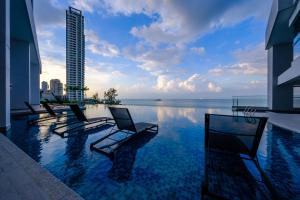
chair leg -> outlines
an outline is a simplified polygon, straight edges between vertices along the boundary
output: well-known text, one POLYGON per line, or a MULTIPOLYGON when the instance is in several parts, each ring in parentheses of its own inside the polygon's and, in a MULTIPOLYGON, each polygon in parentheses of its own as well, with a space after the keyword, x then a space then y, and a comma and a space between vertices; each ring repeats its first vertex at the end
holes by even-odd
POLYGON ((264 172, 262 168, 261 168, 259 163, 258 160, 255 159, 254 162, 258 170, 259 171, 264 182, 270 191, 272 196, 272 199, 278 200, 281 199, 278 193, 271 182, 269 178, 264 172))

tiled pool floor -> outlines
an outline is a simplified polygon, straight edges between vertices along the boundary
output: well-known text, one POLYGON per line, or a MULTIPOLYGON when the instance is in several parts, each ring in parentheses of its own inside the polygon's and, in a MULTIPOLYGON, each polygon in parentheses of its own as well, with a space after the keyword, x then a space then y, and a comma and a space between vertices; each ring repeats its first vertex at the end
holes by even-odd
MULTIPOLYGON (((96 133, 90 134, 81 134, 67 138, 63 138, 50 132, 55 125, 54 123, 48 123, 43 125, 28 127, 26 123, 26 117, 13 120, 12 129, 9 138, 35 160, 86 199, 195 199, 199 199, 201 194, 201 186, 204 174, 204 112, 225 113, 231 113, 225 110, 196 108, 179 108, 152 106, 128 106, 135 122, 141 121, 158 123, 159 129, 157 134, 141 136, 121 147, 112 160, 101 154, 90 151, 90 143, 96 140, 109 131, 109 127, 96 133)), ((300 199, 299 171, 300 163, 300 134, 289 132, 269 125, 266 129, 261 142, 258 154, 261 164, 276 186, 279 192, 283 194, 286 199, 300 199)), ((109 116, 108 110, 101 106, 87 108, 86 113, 89 117, 98 116, 109 116)))

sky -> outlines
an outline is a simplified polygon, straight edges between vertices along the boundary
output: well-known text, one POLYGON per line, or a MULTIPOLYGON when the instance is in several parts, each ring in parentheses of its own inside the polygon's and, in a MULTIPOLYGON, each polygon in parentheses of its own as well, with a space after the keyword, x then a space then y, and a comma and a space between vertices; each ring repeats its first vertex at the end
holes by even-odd
POLYGON ((65 22, 65 13, 69 5, 81 10, 85 18, 85 51, 86 55, 85 66, 86 73, 85 78, 86 85, 89 89, 88 97, 97 92, 101 98, 105 90, 112 87, 118 89, 119 98, 227 98, 237 95, 267 95, 267 55, 265 49, 264 36, 272 0, 209 0, 146 0, 142 1, 138 0, 36 0, 34 6, 34 12, 39 46, 42 63, 41 81, 48 81, 57 78, 66 83, 65 22))

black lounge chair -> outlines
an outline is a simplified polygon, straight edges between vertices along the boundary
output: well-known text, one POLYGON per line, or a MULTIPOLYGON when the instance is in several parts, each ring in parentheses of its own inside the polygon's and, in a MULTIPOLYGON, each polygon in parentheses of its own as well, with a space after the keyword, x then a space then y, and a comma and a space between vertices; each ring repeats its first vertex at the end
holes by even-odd
POLYGON ((52 129, 53 132, 63 137, 70 135, 79 131, 88 131, 94 129, 99 128, 105 125, 116 125, 112 122, 113 120, 114 119, 107 117, 87 118, 77 104, 72 104, 74 105, 69 105, 76 118, 75 119, 75 120, 70 123, 65 124, 52 129))
MULTIPOLYGON (((28 121, 28 124, 31 125, 41 122, 44 122, 49 120, 58 119, 58 118, 66 116, 66 115, 61 113, 57 113, 46 103, 42 103, 43 106, 47 112, 48 115, 40 117, 37 119, 33 119, 28 121)), ((26 105, 33 115, 39 115, 39 114, 29 103, 25 101, 25 105, 26 105)))
POLYGON ((51 93, 53 97, 54 97, 58 104, 63 105, 64 103, 60 97, 55 95, 52 91, 51 93))
POLYGON ((256 154, 267 120, 265 117, 251 117, 251 119, 240 116, 205 114, 205 175, 201 194, 203 200, 207 197, 218 199, 278 199, 278 195, 269 179, 260 167, 256 154), (249 165, 251 164, 259 176, 259 179, 253 175, 253 170, 249 170, 249 165))
POLYGON ((140 133, 148 131, 153 132, 157 132, 158 130, 158 125, 156 124, 142 122, 136 123, 134 123, 128 109, 127 108, 109 107, 109 109, 115 121, 117 127, 117 131, 113 128, 110 133, 94 142, 90 144, 90 149, 109 156, 125 142, 129 140, 133 137, 140 134, 140 133))
MULTIPOLYGON (((46 110, 48 115, 43 117, 38 118, 38 119, 31 120, 27 123, 30 125, 36 124, 37 123, 49 121, 49 120, 60 119, 62 117, 73 116, 75 115, 70 115, 64 114, 60 112, 56 112, 50 107, 48 103, 44 102, 42 104, 45 109, 46 110)), ((38 113, 29 103, 25 101, 25 105, 29 108, 32 114, 37 115, 38 115, 38 113)))

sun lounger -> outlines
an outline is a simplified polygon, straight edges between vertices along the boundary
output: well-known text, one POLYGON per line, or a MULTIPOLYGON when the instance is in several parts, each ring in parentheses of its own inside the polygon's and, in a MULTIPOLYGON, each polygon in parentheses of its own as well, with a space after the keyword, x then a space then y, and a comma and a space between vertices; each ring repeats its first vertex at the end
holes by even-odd
MULTIPOLYGON (((55 112, 47 103, 42 103, 43 106, 47 112, 48 115, 46 116, 40 117, 37 119, 33 119, 28 121, 28 124, 31 125, 41 122, 50 121, 48 120, 58 119, 58 118, 66 116, 65 114, 55 112)), ((39 114, 29 103, 25 101, 25 104, 32 113, 33 115, 37 115, 39 114)))
POLYGON ((251 117, 251 121, 247 118, 238 116, 207 114, 205 116, 205 175, 202 187, 202 199, 206 196, 221 199, 255 199, 259 196, 259 199, 277 199, 278 195, 270 181, 261 168, 256 155, 258 148, 267 120, 265 117, 251 117), (253 171, 247 168, 250 163, 259 175, 259 180, 254 176, 252 175, 253 171))
POLYGON ((156 124, 142 122, 138 123, 134 123, 128 109, 127 108, 109 107, 109 109, 115 121, 117 128, 116 130, 112 128, 111 132, 98 140, 90 144, 91 151, 92 150, 94 150, 101 153, 108 155, 114 152, 120 145, 129 140, 136 135, 138 135, 143 132, 150 131, 154 132, 153 131, 157 132, 158 130, 158 125, 156 124))
POLYGON ((107 117, 87 118, 77 104, 72 104, 74 105, 69 105, 76 118, 77 119, 71 122, 72 123, 67 123, 63 125, 59 126, 55 127, 57 128, 52 129, 53 132, 63 137, 75 133, 79 131, 86 131, 98 128, 105 125, 114 125, 113 120, 112 118, 107 117))

